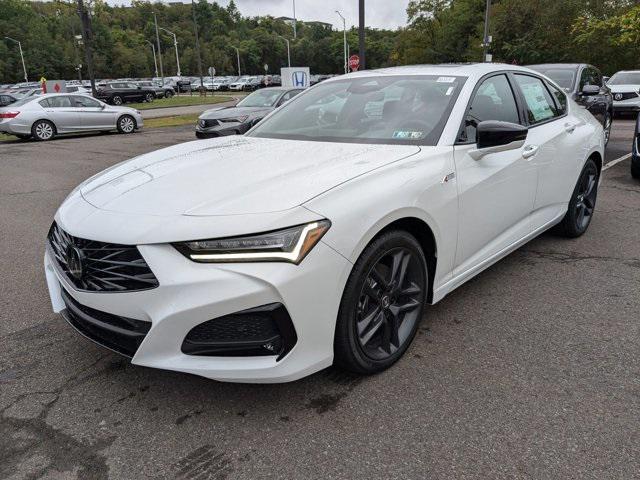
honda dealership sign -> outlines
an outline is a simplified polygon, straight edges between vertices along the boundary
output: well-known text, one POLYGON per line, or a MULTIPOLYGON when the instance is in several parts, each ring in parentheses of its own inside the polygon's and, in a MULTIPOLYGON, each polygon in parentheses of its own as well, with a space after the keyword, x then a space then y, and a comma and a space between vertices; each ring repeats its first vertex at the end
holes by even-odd
POLYGON ((282 87, 301 88, 306 88, 310 86, 310 71, 309 67, 292 67, 288 68, 281 68, 282 87))

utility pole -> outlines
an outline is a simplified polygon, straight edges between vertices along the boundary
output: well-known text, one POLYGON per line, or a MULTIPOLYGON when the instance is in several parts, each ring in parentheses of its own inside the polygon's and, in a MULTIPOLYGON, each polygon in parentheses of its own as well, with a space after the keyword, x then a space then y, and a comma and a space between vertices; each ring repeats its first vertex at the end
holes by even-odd
POLYGON ((29 83, 28 82, 28 78, 25 64, 24 57, 21 45, 21 42, 10 37, 6 36, 4 38, 18 44, 20 54, 23 68, 23 71, 25 82, 29 83))
POLYGON ((346 25, 346 20, 340 12, 340 11, 336 10, 335 12, 339 15, 342 20, 343 24, 344 46, 344 71, 346 75, 348 72, 348 57, 347 46, 346 25))
POLYGON ((177 69, 177 76, 179 77, 181 76, 181 72, 179 60, 178 48, 178 44, 176 34, 163 27, 159 27, 159 29, 164 31, 173 36, 174 41, 174 45, 176 57, 177 69))
POLYGON ((293 26, 294 40, 297 39, 297 23, 295 5, 295 0, 293 0, 293 26))
POLYGON ((164 80, 164 76, 162 58, 162 53, 160 44, 159 33, 159 29, 157 21, 157 17, 155 12, 153 12, 155 27, 156 34, 156 38, 158 53, 160 68, 160 73, 162 85, 163 87, 165 83, 164 80))
POLYGON ((149 44, 152 48, 153 56, 154 60, 155 72, 155 77, 158 77, 158 65, 156 55, 156 51, 155 47, 153 43, 147 40, 144 41, 149 44))
POLYGON ((487 62, 487 58, 488 50, 490 42, 489 33, 489 21, 491 4, 491 0, 486 0, 486 5, 485 18, 484 29, 483 52, 483 62, 487 62))
POLYGON ((365 0, 359 0, 359 56, 360 64, 359 69, 362 70, 366 69, 365 50, 365 0))
POLYGON ((231 46, 231 47, 235 49, 237 54, 238 75, 240 78, 241 74, 241 70, 240 59, 239 50, 237 47, 231 46))
POLYGON ((204 88, 203 81, 202 65, 200 47, 199 40, 198 27, 194 0, 192 0, 192 8, 194 27, 196 45, 197 59, 198 67, 198 71, 200 78, 200 82, 201 88, 204 88))
POLYGON ((82 36, 85 53, 85 60, 87 67, 87 71, 90 79, 92 94, 96 97, 96 89, 94 72, 93 68, 92 47, 92 39, 91 20, 83 0, 77 0, 78 7, 78 11, 82 24, 82 36))
POLYGON ((276 35, 281 38, 286 42, 287 46, 288 68, 289 67, 291 67, 290 45, 290 41, 286 38, 280 35, 276 35))

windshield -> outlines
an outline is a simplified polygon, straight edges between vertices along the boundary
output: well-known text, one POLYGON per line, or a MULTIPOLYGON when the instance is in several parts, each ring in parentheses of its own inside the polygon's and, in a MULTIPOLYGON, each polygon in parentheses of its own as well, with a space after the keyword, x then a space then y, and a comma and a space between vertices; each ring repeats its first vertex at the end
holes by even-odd
POLYGON ((391 144, 436 145, 453 106, 467 78, 448 76, 382 76, 376 77, 355 78, 319 84, 279 109, 267 119, 256 126, 249 136, 273 138, 335 142, 391 144))
POLYGON ((561 87, 569 91, 573 89, 574 82, 575 76, 575 71, 571 69, 548 69, 540 71, 555 82, 561 87))
POLYGON ((640 85, 640 72, 619 72, 614 75, 607 83, 611 85, 640 85))
POLYGON ((272 107, 283 92, 280 90, 268 90, 259 90, 251 94, 245 98, 236 105, 239 107, 272 107))

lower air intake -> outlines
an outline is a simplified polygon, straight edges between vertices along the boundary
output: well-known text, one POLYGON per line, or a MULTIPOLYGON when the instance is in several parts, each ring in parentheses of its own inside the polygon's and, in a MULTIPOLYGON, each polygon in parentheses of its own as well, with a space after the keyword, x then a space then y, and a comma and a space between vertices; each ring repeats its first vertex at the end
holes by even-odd
POLYGON ((286 309, 282 304, 274 303, 224 316, 201 323, 189 331, 182 344, 182 352, 189 355, 216 356, 277 356, 277 360, 283 358, 295 345, 297 338, 291 319, 286 309))

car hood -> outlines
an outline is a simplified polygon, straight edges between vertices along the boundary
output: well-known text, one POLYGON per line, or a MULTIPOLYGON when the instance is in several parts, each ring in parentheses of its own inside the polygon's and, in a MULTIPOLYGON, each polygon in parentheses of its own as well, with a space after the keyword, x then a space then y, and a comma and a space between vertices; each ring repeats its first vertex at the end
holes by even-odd
POLYGON ((414 146, 405 146, 315 142, 244 137, 225 137, 216 139, 185 143, 140 156, 116 166, 90 179, 80 187, 80 193, 85 200, 97 209, 133 215, 172 216, 222 216, 279 212, 298 206, 344 182, 370 171, 419 152, 421 148, 414 146))
POLYGON ((635 85, 627 84, 625 85, 608 85, 612 93, 620 93, 633 92, 638 93, 640 90, 640 85, 635 85))
POLYGON ((259 114, 261 113, 265 114, 273 110, 275 107, 239 107, 232 106, 228 107, 223 107, 216 109, 207 110, 198 118, 203 119, 218 119, 238 116, 259 114))

